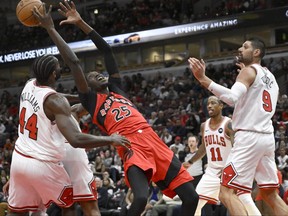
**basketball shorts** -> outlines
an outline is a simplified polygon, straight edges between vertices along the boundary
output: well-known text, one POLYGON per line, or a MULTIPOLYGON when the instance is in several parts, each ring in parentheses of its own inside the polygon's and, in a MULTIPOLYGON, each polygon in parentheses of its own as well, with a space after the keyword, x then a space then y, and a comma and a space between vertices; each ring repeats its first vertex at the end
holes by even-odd
POLYGON ((70 207, 73 203, 73 188, 69 176, 64 167, 62 162, 54 162, 42 161, 26 156, 15 150, 12 156, 12 161, 10 173, 10 181, 8 201, 10 210, 13 212, 17 212, 38 211, 44 203, 46 208, 53 202, 59 206, 65 208, 70 207))
POLYGON ((179 160, 174 154, 167 146, 151 128, 146 128, 148 129, 140 130, 134 134, 124 135, 131 141, 131 151, 125 151, 125 149, 121 148, 118 149, 119 155, 123 159, 124 163, 124 167, 126 184, 129 186, 129 183, 127 177, 127 171, 131 165, 135 165, 145 171, 152 170, 152 176, 147 176, 148 179, 151 180, 157 184, 164 194, 172 198, 176 195, 174 189, 186 182, 193 180, 193 177, 188 173, 179 160))
POLYGON ((97 198, 97 191, 96 184, 94 178, 93 173, 89 166, 89 161, 86 153, 84 149, 74 148, 69 144, 65 142, 66 148, 66 155, 64 159, 63 160, 64 167, 68 174, 71 180, 73 187, 73 196, 74 201, 79 201, 96 200, 97 198))
POLYGON ((274 137, 273 133, 269 134, 259 133, 247 131, 237 131, 235 135, 235 140, 234 145, 229 156, 226 162, 226 165, 223 171, 221 179, 221 184, 225 186, 251 193, 253 181, 255 177, 255 179, 260 189, 263 188, 278 188, 279 184, 277 174, 277 169, 275 161, 275 144, 274 137))
POLYGON ((202 177, 196 188, 196 192, 198 193, 200 199, 206 200, 208 203, 213 204, 218 204, 220 201, 219 202, 220 183, 220 177, 211 173, 207 173, 207 171, 202 177))

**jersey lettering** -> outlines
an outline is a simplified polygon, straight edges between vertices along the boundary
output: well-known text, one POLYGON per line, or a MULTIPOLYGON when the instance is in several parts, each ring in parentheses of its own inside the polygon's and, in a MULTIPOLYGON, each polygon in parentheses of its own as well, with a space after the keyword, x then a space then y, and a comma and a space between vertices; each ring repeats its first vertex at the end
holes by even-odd
POLYGON ((223 159, 221 155, 221 152, 219 147, 215 148, 211 148, 210 150, 211 154, 211 161, 223 161, 223 159))
POLYGON ((206 148, 208 145, 217 144, 215 145, 220 145, 225 147, 226 145, 225 138, 222 136, 220 136, 214 134, 208 135, 204 137, 205 143, 206 148))
POLYGON ((115 114, 115 118, 114 118, 116 122, 117 122, 131 115, 131 112, 127 106, 120 106, 119 108, 115 108, 112 110, 112 114, 115 114))
POLYGON ((268 91, 264 90, 262 95, 263 107, 266 112, 271 112, 272 110, 272 105, 270 93, 268 91))
POLYGON ((29 132, 29 138, 34 139, 32 140, 37 140, 38 127, 37 126, 37 116, 34 112, 25 122, 26 108, 23 107, 20 112, 19 121, 20 133, 24 134, 24 129, 28 130, 29 132))

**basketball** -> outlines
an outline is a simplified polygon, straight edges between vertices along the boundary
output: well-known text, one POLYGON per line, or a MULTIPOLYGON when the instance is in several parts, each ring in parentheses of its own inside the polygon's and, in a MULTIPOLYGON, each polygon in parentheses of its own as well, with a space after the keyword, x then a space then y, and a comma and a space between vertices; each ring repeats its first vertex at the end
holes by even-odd
POLYGON ((21 0, 18 4, 16 8, 16 15, 19 21, 24 25, 29 27, 38 26, 38 21, 34 16, 32 12, 32 8, 33 9, 35 5, 39 10, 41 12, 43 11, 42 2, 39 0, 21 0))

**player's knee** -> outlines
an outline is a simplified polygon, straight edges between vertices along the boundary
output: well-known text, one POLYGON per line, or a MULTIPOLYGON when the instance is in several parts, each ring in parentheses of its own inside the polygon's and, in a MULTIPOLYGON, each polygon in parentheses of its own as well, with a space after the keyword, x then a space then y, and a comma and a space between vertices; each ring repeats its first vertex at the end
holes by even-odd
POLYGON ((279 195, 278 194, 277 190, 273 188, 274 189, 261 189, 259 190, 260 194, 264 201, 272 201, 272 202, 277 199, 275 198, 279 195))
POLYGON ((226 203, 230 196, 229 193, 229 188, 227 188, 223 186, 222 185, 219 193, 219 199, 222 203, 226 203))
POLYGON ((184 200, 182 201, 185 202, 187 204, 191 205, 189 206, 193 205, 197 205, 199 200, 199 196, 195 190, 190 194, 189 199, 188 197, 184 200))

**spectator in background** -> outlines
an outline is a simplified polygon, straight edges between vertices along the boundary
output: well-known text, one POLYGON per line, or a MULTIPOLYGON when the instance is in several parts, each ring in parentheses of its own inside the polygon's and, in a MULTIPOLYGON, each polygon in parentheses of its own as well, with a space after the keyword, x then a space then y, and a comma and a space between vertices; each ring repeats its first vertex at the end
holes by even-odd
POLYGON ((3 148, 4 146, 7 134, 5 133, 6 129, 5 124, 4 126, 3 120, 0 120, 0 148, 3 148))
MULTIPOLYGON (((96 184, 97 195, 98 201, 98 205, 101 213, 101 210, 106 210, 106 209, 108 202, 108 193, 107 188, 103 187, 103 181, 98 177, 95 178, 96 184)), ((83 216, 83 212, 80 205, 78 205, 76 206, 77 216, 83 216)))
POLYGON ((171 132, 172 136, 186 137, 187 133, 186 128, 185 126, 182 126, 181 121, 179 118, 175 117, 175 123, 173 124, 171 128, 171 132))
POLYGON ((195 113, 189 113, 189 117, 186 122, 185 126, 186 130, 187 133, 191 133, 197 135, 198 135, 200 131, 199 127, 200 129, 200 120, 199 116, 195 113))
POLYGON ((101 157, 98 155, 97 155, 95 159, 95 171, 94 175, 95 173, 99 178, 101 175, 101 178, 103 174, 106 169, 106 168, 101 157))
POLYGON ((166 118, 165 114, 163 110, 160 110, 158 113, 158 117, 156 121, 155 119, 154 126, 166 126, 167 122, 167 116, 166 118))
POLYGON ((17 127, 15 123, 13 122, 12 118, 9 118, 6 125, 4 126, 6 127, 5 132, 10 139, 14 139, 13 138, 17 133, 16 134, 17 130, 17 127))
POLYGON ((166 98, 164 99, 175 100, 179 98, 178 92, 177 94, 177 91, 174 90, 174 86, 172 84, 169 88, 168 94, 166 98))
POLYGON ((160 138, 161 138, 164 143, 168 146, 170 146, 173 138, 171 134, 167 128, 164 128, 162 131, 160 138))
POLYGON ((124 202, 123 202, 121 207, 120 216, 126 216, 128 212, 128 211, 130 208, 134 199, 134 196, 132 191, 130 187, 125 195, 125 199, 124 202))
MULTIPOLYGON (((207 158, 205 155, 201 160, 197 160, 197 161, 187 168, 187 170, 191 176, 193 176, 194 179, 193 182, 195 189, 202 177, 204 172, 204 168, 207 163, 207 158)), ((187 154, 184 161, 187 162, 191 160, 194 156, 198 150, 198 148, 199 140, 197 136, 193 135, 189 137, 188 138, 188 146, 190 150, 189 154, 187 154)))
POLYGON ((105 179, 109 179, 110 183, 110 185, 113 185, 114 187, 114 181, 113 181, 111 177, 110 179, 110 175, 108 171, 104 171, 102 175, 102 180, 105 179))
POLYGON ((288 171, 288 158, 287 151, 285 147, 280 147, 279 152, 279 156, 277 157, 278 163, 278 167, 277 165, 278 169, 282 172, 281 173, 285 175, 288 171))
POLYGON ((282 113, 281 114, 281 121, 286 122, 288 122, 288 107, 285 107, 282 113))
POLYGON ((287 107, 288 109, 288 98, 286 94, 282 94, 281 97, 280 95, 277 103, 277 111, 279 112, 283 112, 287 107))
POLYGON ((7 138, 3 148, 4 151, 10 151, 14 149, 14 143, 12 143, 10 138, 7 138))
POLYGON ((4 124, 3 125, 3 120, 0 120, 0 135, 4 135, 5 130, 6 128, 4 124))
POLYGON ((161 191, 157 185, 153 182, 151 182, 150 189, 150 194, 148 198, 147 204, 144 211, 141 215, 144 216, 153 216, 152 211, 153 208, 161 203, 163 199, 163 195, 161 191))
POLYGON ((287 129, 286 125, 282 120, 277 126, 279 127, 275 128, 275 137, 276 141, 283 135, 285 138, 287 135, 287 129))
POLYGON ((154 216, 159 216, 165 214, 163 215, 169 216, 173 216, 173 212, 175 208, 181 205, 181 200, 177 195, 172 198, 168 197, 165 195, 163 195, 161 202, 156 205, 155 204, 152 208, 151 215, 154 216))
POLYGON ((115 192, 119 192, 122 191, 126 193, 124 194, 126 194, 128 190, 128 186, 126 184, 124 175, 122 173, 122 176, 121 176, 119 181, 116 183, 115 188, 115 192))
POLYGON ((113 163, 113 156, 112 158, 110 149, 106 149, 103 156, 103 162, 107 170, 108 169, 109 169, 113 163))
POLYGON ((184 146, 181 142, 181 138, 180 136, 176 136, 174 140, 174 143, 169 146, 170 149, 175 149, 176 154, 179 159, 179 155, 178 155, 180 151, 184 151, 185 145, 184 146))
POLYGON ((186 111, 185 109, 182 109, 180 113, 180 118, 181 124, 182 126, 186 126, 187 122, 189 118, 189 116, 186 111))
POLYGON ((107 189, 108 194, 112 196, 114 192, 115 188, 114 184, 112 180, 113 179, 109 179, 111 178, 105 176, 104 178, 103 176, 102 182, 103 184, 101 185, 107 189))
POLYGON ((157 112, 153 111, 152 113, 151 111, 151 115, 149 119, 148 120, 149 125, 153 127, 155 123, 155 122, 158 118, 157 117, 157 112))

